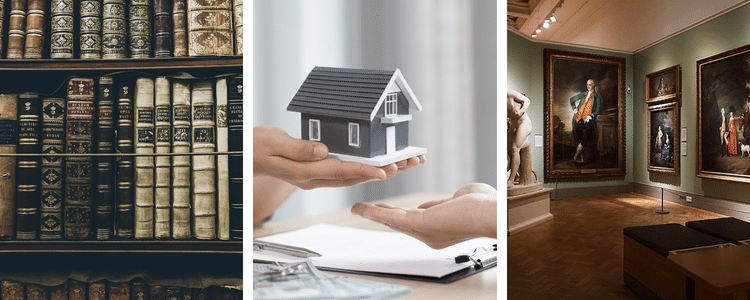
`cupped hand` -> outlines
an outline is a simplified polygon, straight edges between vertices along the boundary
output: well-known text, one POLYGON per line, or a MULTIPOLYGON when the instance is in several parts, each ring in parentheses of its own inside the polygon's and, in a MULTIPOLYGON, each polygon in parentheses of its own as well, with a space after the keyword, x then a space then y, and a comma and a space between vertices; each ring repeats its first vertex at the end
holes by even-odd
POLYGON ((418 239, 434 249, 441 249, 463 241, 479 237, 497 237, 497 225, 496 221, 497 211, 497 191, 489 185, 480 183, 472 183, 462 187, 451 198, 427 202, 422 204, 415 209, 407 209, 385 204, 356 203, 351 209, 352 213, 388 226, 394 230, 404 233, 418 239))

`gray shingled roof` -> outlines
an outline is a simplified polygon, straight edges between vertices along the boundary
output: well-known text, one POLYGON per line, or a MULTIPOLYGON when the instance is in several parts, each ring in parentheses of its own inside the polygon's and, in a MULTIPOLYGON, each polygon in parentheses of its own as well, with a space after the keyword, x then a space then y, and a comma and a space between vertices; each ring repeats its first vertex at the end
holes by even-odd
POLYGON ((386 87, 394 74, 395 70, 388 71, 380 70, 356 69, 321 67, 315 67, 310 73, 292 99, 287 108, 288 111, 365 120, 370 120, 370 117, 386 87))

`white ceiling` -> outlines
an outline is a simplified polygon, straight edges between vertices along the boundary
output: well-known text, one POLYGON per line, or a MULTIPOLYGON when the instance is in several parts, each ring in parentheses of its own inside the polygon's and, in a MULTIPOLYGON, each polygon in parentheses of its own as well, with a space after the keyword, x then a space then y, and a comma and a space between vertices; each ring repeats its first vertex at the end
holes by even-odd
POLYGON ((562 0, 562 5, 555 10, 557 21, 548 28, 543 28, 536 38, 530 37, 533 33, 561 0, 507 0, 508 29, 515 31, 533 40, 556 43, 567 44, 627 53, 635 53, 696 26, 722 15, 750 2, 750 0, 562 0))

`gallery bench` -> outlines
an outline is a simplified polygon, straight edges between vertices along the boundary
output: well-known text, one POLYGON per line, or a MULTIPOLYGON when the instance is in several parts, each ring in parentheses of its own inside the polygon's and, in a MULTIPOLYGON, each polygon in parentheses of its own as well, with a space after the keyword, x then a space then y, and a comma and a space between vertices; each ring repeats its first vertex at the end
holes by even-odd
POLYGON ((685 226, 692 229, 714 236, 734 244, 750 244, 750 223, 736 218, 729 217, 727 218, 719 218, 686 222, 685 226))

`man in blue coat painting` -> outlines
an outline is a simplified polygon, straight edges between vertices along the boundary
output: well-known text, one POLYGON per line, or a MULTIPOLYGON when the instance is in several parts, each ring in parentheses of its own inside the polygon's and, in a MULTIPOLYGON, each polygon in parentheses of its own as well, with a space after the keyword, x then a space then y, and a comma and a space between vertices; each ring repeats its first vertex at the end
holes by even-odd
POLYGON ((577 145, 575 154, 573 158, 575 162, 584 162, 582 151, 589 143, 596 142, 596 132, 597 134, 596 120, 601 110, 601 96, 596 92, 594 79, 588 79, 587 84, 587 92, 579 94, 570 98, 570 104, 573 111, 573 117, 572 124, 574 145, 577 145))

